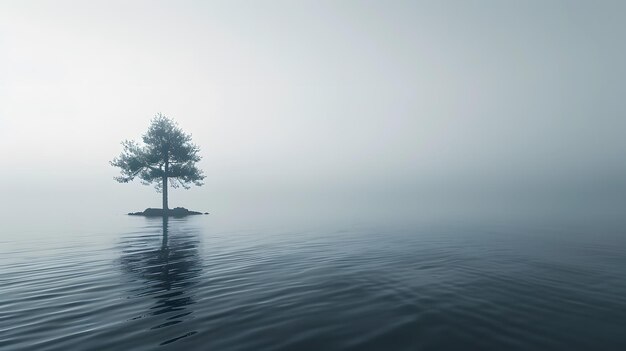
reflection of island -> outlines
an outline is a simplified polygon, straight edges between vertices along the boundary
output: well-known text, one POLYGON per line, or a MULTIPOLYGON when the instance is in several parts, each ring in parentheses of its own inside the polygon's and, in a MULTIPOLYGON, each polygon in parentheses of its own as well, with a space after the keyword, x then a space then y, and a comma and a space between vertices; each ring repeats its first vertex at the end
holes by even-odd
MULTIPOLYGON (((188 310, 190 305, 194 304, 192 288, 196 284, 201 271, 201 264, 198 249, 198 237, 196 231, 182 230, 175 224, 173 229, 167 218, 163 218, 161 230, 151 233, 144 232, 123 238, 123 252, 120 260, 124 271, 130 274, 134 281, 138 276, 147 283, 139 290, 132 291, 135 297, 150 296, 156 300, 154 306, 150 308, 149 314, 153 316, 176 312, 173 316, 165 315, 166 320, 159 319, 159 323, 151 329, 164 327, 182 322, 182 317, 193 313, 188 310)), ((183 219, 172 222, 176 224, 183 223, 183 219)))

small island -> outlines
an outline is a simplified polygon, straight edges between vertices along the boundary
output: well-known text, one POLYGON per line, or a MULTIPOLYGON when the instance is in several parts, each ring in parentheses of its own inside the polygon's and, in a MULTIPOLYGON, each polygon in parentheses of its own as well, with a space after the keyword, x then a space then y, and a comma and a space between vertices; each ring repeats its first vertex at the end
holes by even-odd
POLYGON ((141 212, 131 212, 127 215, 139 216, 152 217, 163 217, 167 216, 176 217, 182 217, 192 215, 196 215, 209 214, 208 212, 204 212, 192 211, 182 207, 177 207, 172 209, 169 209, 164 213, 163 209, 159 208, 148 208, 141 212))

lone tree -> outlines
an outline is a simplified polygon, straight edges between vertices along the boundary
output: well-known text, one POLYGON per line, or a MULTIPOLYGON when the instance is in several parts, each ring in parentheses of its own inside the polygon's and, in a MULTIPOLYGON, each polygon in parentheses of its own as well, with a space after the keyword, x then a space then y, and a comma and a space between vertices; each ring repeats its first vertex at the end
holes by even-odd
POLYGON ((202 171, 196 167, 196 163, 202 158, 198 154, 199 150, 198 146, 192 143, 190 134, 184 133, 177 123, 165 116, 159 113, 152 119, 148 130, 142 137, 143 145, 133 141, 126 140, 122 142, 123 150, 121 154, 112 160, 110 164, 121 169, 121 175, 114 179, 121 183, 127 183, 138 177, 144 185, 155 184, 156 192, 162 192, 162 198, 163 214, 168 211, 168 185, 174 188, 182 187, 189 190, 191 184, 198 186, 204 185, 202 181, 205 177, 202 171))

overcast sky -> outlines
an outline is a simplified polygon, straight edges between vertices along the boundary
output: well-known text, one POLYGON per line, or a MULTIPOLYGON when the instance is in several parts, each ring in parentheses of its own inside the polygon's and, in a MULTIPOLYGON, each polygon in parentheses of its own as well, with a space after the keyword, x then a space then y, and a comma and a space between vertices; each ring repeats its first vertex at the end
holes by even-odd
POLYGON ((369 194, 391 198, 429 196, 444 197, 451 193, 484 193, 490 189, 544 190, 565 187, 570 192, 624 192, 626 169, 626 89, 626 1, 60 1, 0 1, 0 6, 0 185, 5 203, 30 202, 62 192, 87 203, 131 201, 134 207, 160 204, 151 187, 114 183, 115 170, 107 163, 121 151, 120 140, 139 138, 158 111, 176 119, 201 148, 207 183, 204 188, 173 192, 171 205, 186 201, 211 207, 253 194, 339 194, 369 194))

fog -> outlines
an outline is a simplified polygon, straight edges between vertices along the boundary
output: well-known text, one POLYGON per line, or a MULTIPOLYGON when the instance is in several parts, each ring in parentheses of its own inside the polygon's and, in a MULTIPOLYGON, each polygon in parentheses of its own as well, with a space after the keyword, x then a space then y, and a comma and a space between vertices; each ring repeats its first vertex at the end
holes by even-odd
POLYGON ((170 205, 229 214, 247 212, 320 216, 340 212, 352 215, 401 213, 411 216, 514 216, 523 212, 547 216, 588 213, 620 215, 626 208, 626 128, 624 86, 626 79, 626 2, 530 1, 519 3, 495 1, 274 1, 260 2, 238 1, 75 1, 17 1, 0 3, 0 191, 3 195, 0 211, 6 217, 24 210, 69 208, 79 212, 94 209, 122 213, 160 206, 160 198, 152 187, 114 182, 117 171, 107 163, 121 151, 120 140, 139 138, 158 111, 176 119, 200 147, 207 185, 189 190, 175 189, 170 194, 170 205))

